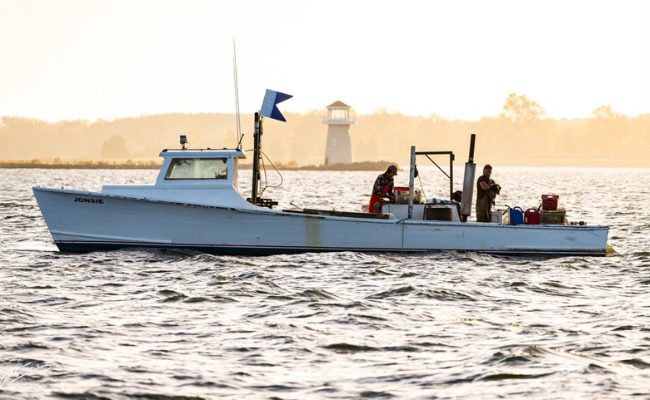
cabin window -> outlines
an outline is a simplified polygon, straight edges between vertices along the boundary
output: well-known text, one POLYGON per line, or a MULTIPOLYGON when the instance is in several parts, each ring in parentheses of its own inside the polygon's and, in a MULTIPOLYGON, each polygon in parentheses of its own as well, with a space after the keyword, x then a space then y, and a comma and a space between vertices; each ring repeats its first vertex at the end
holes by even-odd
POLYGON ((165 179, 173 180, 176 179, 228 179, 227 158, 175 158, 171 160, 170 166, 166 174, 165 179))

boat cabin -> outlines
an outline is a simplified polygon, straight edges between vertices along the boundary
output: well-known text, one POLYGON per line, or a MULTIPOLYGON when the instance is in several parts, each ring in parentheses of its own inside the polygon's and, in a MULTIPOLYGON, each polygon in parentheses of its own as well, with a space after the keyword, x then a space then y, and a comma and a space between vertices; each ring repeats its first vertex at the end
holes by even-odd
POLYGON ((102 193, 120 196, 131 197, 139 197, 154 200, 177 202, 205 205, 245 208, 255 208, 238 193, 237 166, 238 160, 247 157, 242 149, 165 149, 160 154, 163 160, 155 185, 103 185, 102 193))
POLYGON ((238 185, 237 178, 237 167, 238 159, 247 157, 242 149, 222 149, 218 150, 208 149, 193 149, 169 150, 165 149, 159 154, 164 160, 157 178, 156 185, 170 187, 179 185, 184 186, 217 186, 229 185, 237 189, 238 185))

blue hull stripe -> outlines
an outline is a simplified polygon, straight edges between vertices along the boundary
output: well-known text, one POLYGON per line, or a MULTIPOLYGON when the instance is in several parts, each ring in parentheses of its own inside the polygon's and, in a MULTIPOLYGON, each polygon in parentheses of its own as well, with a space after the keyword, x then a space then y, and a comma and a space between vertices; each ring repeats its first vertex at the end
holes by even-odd
MULTIPOLYGON (((399 252, 417 253, 447 251, 460 251, 453 249, 413 249, 391 248, 347 248, 295 246, 262 246, 212 245, 200 244, 196 245, 184 244, 120 242, 110 241, 54 241, 61 252, 73 252, 73 253, 134 248, 189 250, 218 255, 258 255, 291 254, 311 252, 345 252, 343 251, 374 253, 399 252)), ((484 253, 511 255, 533 255, 556 256, 570 255, 601 256, 607 255, 605 250, 530 250, 522 249, 520 250, 459 250, 463 251, 474 251, 484 253)))

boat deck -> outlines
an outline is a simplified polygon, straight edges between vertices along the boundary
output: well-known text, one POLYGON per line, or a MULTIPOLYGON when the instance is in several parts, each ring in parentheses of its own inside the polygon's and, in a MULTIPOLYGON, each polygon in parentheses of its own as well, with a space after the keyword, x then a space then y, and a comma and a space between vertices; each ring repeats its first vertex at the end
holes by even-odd
POLYGON ((306 208, 304 209, 284 209, 281 211, 285 212, 314 215, 332 216, 341 217, 361 218, 372 219, 390 219, 390 214, 374 213, 354 212, 346 211, 326 210, 312 209, 306 208))

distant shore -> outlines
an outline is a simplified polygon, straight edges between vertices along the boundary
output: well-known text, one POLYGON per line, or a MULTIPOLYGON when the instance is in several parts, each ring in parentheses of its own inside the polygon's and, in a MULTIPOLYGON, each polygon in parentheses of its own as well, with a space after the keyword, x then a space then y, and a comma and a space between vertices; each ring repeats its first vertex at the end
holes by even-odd
POLYGON ((65 161, 57 162, 35 161, 0 161, 0 168, 17 169, 159 169, 162 164, 157 161, 150 161, 123 162, 109 161, 89 160, 87 161, 79 161, 69 162, 65 161))
MULTIPOLYGON (((159 169, 162 164, 158 161, 129 160, 125 161, 88 160, 76 161, 55 161, 51 162, 38 160, 24 161, 21 160, 17 161, 0 161, 0 168, 13 169, 155 169, 159 169)), ((361 162, 345 163, 329 165, 305 165, 303 166, 293 163, 286 164, 282 163, 274 163, 275 167, 280 170, 330 171, 371 171, 384 170, 388 165, 397 163, 386 161, 365 161, 361 162)), ((239 164, 239 169, 252 169, 252 164, 239 164)), ((273 167, 267 163, 266 166, 268 169, 273 167)))
MULTIPOLYGON (((103 160, 0 160, 0 168, 11 169, 147 169, 158 170, 162 165, 160 160, 117 160, 113 161, 103 160)), ((498 167, 525 167, 594 168, 650 168, 650 159, 576 159, 572 160, 560 159, 527 159, 507 160, 491 159, 486 161, 498 167)), ((323 165, 299 165, 294 162, 284 163, 273 163, 278 170, 298 171, 384 171, 389 164, 400 165, 396 162, 382 161, 366 161, 343 164, 323 165)), ((239 163, 239 169, 251 169, 253 165, 239 163)), ((266 162, 266 169, 273 169, 270 164, 266 162)), ((476 160, 477 164, 484 162, 476 160)), ((424 166, 429 163, 420 163, 424 166)), ((408 165, 402 167, 408 168, 408 165)))

